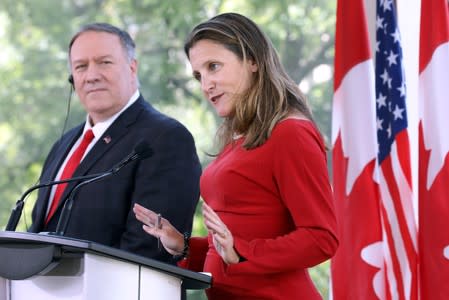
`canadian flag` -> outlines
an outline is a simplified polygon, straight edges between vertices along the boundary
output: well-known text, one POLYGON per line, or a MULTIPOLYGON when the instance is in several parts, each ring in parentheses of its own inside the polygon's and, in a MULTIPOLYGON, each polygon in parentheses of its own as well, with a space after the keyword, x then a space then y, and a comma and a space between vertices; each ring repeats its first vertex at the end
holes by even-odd
POLYGON ((332 297, 336 299, 362 299, 366 300, 383 298, 385 291, 385 278, 383 270, 384 266, 379 192, 375 177, 377 148, 376 125, 376 103, 374 69, 366 23, 363 0, 338 0, 337 5, 337 21, 336 28, 334 90, 332 124, 333 164, 333 182, 336 212, 339 225, 339 248, 331 263, 332 297))
POLYGON ((419 76, 419 200, 419 242, 420 264, 420 292, 422 300, 428 299, 437 300, 449 299, 449 157, 449 30, 448 7, 447 0, 421 0, 419 76))

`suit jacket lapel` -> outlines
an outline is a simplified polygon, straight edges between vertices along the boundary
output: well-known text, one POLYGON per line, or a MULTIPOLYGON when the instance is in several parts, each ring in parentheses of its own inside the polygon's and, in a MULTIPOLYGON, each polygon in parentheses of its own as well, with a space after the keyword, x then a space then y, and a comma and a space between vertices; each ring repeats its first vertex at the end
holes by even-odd
MULTIPOLYGON (((54 181, 59 170, 65 158, 76 141, 81 134, 83 128, 83 124, 71 130, 65 135, 56 143, 60 143, 58 151, 55 151, 53 156, 51 159, 52 161, 48 163, 47 168, 48 168, 44 175, 40 180, 41 183, 47 182, 54 181)), ((46 217, 46 214, 49 203, 52 189, 47 189, 44 199, 48 199, 45 202, 37 206, 37 216, 39 224, 43 224, 46 217)))
MULTIPOLYGON (((139 114, 143 108, 144 101, 141 95, 140 98, 123 112, 111 125, 98 140, 90 151, 86 155, 74 173, 72 177, 87 175, 90 169, 94 166, 96 162, 104 156, 106 152, 113 148, 114 144, 118 142, 129 130, 130 126, 136 122, 139 114)), ((77 183, 73 182, 67 185, 61 198, 58 208, 62 206, 77 183)), ((66 150, 64 155, 58 159, 62 160, 58 165, 59 167, 69 150, 81 133, 80 132, 72 138, 72 141, 66 150)), ((56 168, 53 179, 56 175, 56 171, 60 168, 56 168)), ((103 170, 104 173, 109 170, 103 170)), ((113 165, 110 166, 112 169, 113 165)))

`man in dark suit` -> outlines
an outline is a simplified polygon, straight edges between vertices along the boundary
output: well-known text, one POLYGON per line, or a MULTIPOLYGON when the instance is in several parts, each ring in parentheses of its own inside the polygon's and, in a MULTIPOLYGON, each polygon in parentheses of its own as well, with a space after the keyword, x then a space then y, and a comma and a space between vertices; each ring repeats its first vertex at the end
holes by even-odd
MULTIPOLYGON (((158 241, 145 233, 140 222, 136 220, 132 208, 136 202, 159 213, 176 226, 180 232, 191 231, 193 217, 199 194, 199 178, 201 170, 193 139, 188 130, 177 121, 160 113, 144 100, 138 89, 137 62, 135 56, 135 45, 128 33, 108 24, 96 23, 85 26, 72 38, 69 48, 69 56, 72 83, 79 98, 87 113, 86 122, 72 129, 53 145, 43 167, 40 182, 64 179, 69 158, 81 142, 85 132, 92 130, 94 137, 88 145, 83 157, 70 177, 80 176, 105 172, 128 155, 140 141, 146 142, 154 154, 148 158, 131 162, 115 174, 104 179, 84 186, 75 193, 73 205, 65 236, 96 242, 167 262, 175 262, 170 255, 158 246, 158 241)), ((58 202, 55 198, 56 186, 40 190, 32 215, 33 222, 30 232, 52 232, 56 229, 64 203, 77 182, 67 184, 58 202)))

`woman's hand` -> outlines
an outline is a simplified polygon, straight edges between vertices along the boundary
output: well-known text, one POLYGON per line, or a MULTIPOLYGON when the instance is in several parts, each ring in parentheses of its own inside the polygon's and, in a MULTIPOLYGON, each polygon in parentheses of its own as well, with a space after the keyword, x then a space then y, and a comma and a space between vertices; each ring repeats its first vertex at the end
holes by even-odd
POLYGON ((213 243, 217 251, 224 261, 225 263, 230 264, 239 263, 240 258, 234 248, 234 241, 232 233, 228 230, 227 226, 223 223, 218 215, 204 202, 203 203, 202 209, 204 221, 206 227, 213 237, 213 243))
POLYGON ((174 227, 173 227, 169 221, 161 217, 154 212, 136 203, 133 208, 136 218, 144 224, 143 227, 144 231, 157 238, 158 238, 167 252, 173 255, 178 255, 182 253, 184 248, 184 236, 174 227), (156 225, 158 221, 158 216, 160 220, 159 229, 156 225))

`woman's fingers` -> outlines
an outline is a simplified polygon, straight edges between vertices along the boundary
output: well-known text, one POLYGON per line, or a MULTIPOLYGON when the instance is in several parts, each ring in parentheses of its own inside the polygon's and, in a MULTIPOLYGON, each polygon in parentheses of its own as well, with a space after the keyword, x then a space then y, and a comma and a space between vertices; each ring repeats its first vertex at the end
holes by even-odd
POLYGON ((221 235, 221 236, 225 236, 227 231, 228 231, 227 227, 223 224, 221 224, 219 225, 213 222, 208 221, 210 220, 205 220, 205 225, 208 230, 214 233, 217 233, 221 235))
POLYGON ((206 204, 204 202, 203 207, 203 216, 205 220, 206 221, 210 224, 218 227, 225 227, 225 226, 218 215, 206 204))
POLYGON ((146 225, 143 225, 143 227, 144 231, 155 237, 159 237, 159 234, 156 228, 155 227, 151 227, 146 225))
POLYGON ((218 216, 212 208, 205 203, 203 203, 203 215, 204 213, 208 215, 211 219, 220 220, 219 216, 218 216))
POLYGON ((148 226, 154 226, 157 220, 157 214, 154 212, 136 203, 133 208, 133 210, 135 214, 137 219, 143 223, 148 226))
POLYGON ((227 226, 219 219, 212 219, 205 215, 204 218, 204 222, 207 229, 215 233, 215 232, 221 234, 219 235, 225 236, 228 231, 227 226))

